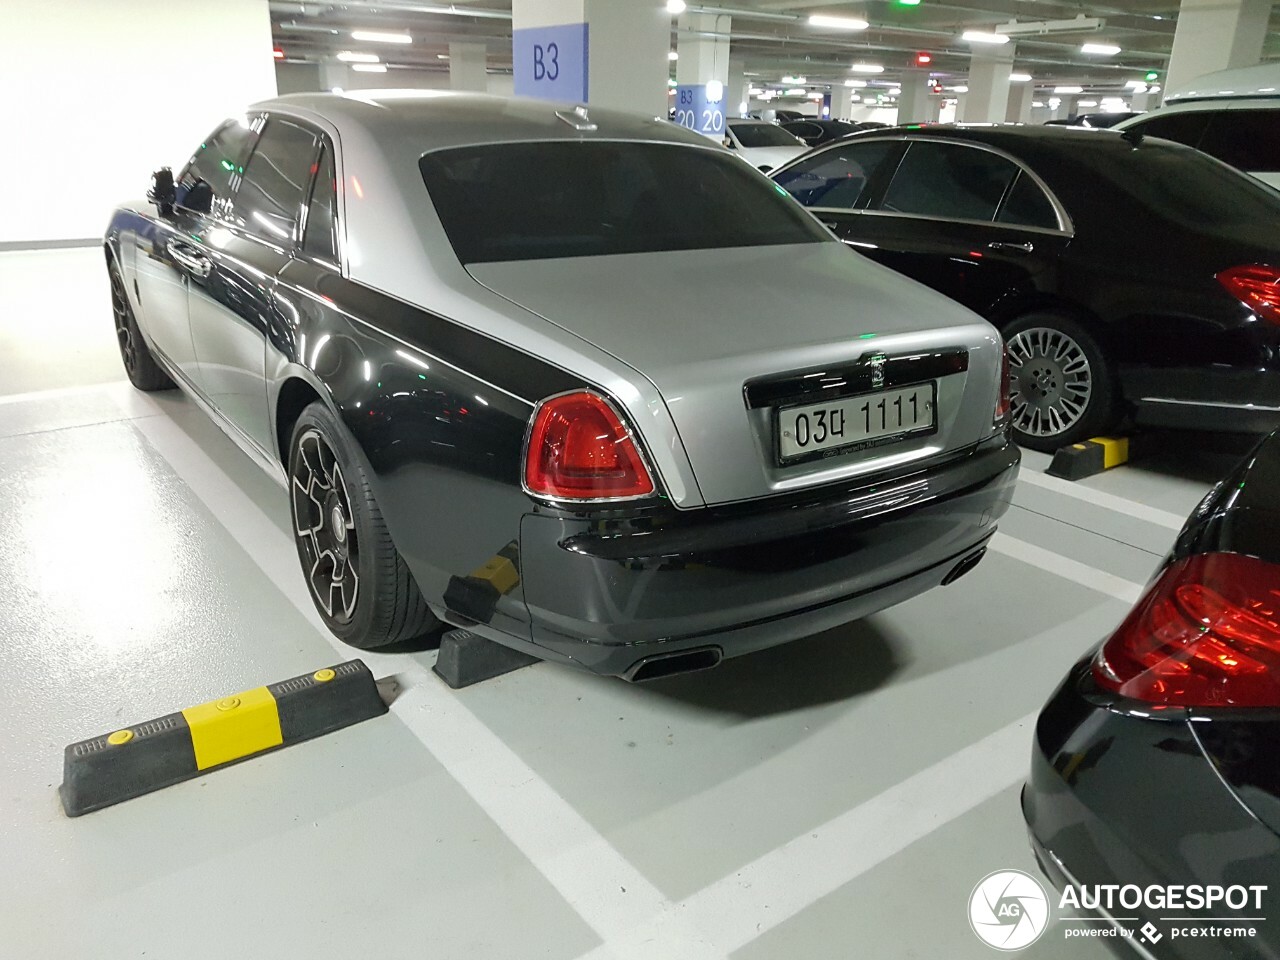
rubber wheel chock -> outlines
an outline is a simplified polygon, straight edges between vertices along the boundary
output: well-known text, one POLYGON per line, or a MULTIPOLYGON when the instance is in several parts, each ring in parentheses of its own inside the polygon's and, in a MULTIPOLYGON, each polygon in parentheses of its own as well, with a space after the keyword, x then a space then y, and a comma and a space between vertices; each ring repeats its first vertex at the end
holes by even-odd
POLYGON ((1046 471, 1049 475, 1068 480, 1078 480, 1101 473, 1108 469, 1127 462, 1129 455, 1129 438, 1094 438, 1089 440, 1060 448, 1054 455, 1051 465, 1046 471))
POLYGON ((459 628, 449 631, 441 639, 438 657, 433 670, 451 689, 460 689, 513 671, 540 661, 538 658, 485 639, 467 630, 459 628))

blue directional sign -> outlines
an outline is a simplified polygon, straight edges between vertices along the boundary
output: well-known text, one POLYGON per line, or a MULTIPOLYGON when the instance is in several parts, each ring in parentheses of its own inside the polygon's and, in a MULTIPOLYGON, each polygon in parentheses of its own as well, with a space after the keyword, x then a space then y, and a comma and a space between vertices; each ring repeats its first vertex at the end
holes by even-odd
POLYGON ((514 92, 518 96, 587 103, 588 99, 588 23, 568 24, 515 30, 512 35, 514 92))
POLYGON ((727 105, 727 87, 721 83, 699 85, 678 85, 675 89, 675 122, 687 128, 711 137, 722 138, 725 134, 725 120, 730 114, 727 105), (712 99, 712 94, 719 94, 719 99, 712 99), (709 95, 708 87, 712 88, 709 95))

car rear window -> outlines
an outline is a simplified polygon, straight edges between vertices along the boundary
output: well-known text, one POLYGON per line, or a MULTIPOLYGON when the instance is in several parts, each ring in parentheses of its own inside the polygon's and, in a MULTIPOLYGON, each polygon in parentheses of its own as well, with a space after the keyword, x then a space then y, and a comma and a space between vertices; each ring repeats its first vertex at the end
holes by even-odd
POLYGON ((490 262, 697 249, 823 242, 831 240, 810 216, 740 160, 717 149, 666 144, 613 141, 558 141, 493 144, 440 150, 421 157, 421 175, 456 254, 463 263, 490 262))
POLYGON ((1249 176, 1195 149, 1148 138, 1129 150, 1078 151, 1079 160, 1101 181, 1111 183, 1121 194, 1135 198, 1149 211, 1194 230, 1209 230, 1234 235, 1248 234, 1259 241, 1272 242, 1280 232, 1280 194, 1249 176))
POLYGON ((780 126, 767 122, 757 123, 731 123, 729 127, 735 137, 743 148, 779 147, 801 147, 805 145, 797 140, 796 136, 780 126))
POLYGON ((1249 109, 1245 110, 1224 110, 1213 114, 1204 135, 1198 145, 1200 149, 1245 171, 1274 173, 1280 171, 1280 109, 1249 109))

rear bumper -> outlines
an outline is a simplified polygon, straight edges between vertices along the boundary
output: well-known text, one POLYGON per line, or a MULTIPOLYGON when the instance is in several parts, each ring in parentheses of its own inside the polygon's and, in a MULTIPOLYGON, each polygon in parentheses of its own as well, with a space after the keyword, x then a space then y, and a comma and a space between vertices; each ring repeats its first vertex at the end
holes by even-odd
POLYGON ((520 525, 521 580, 530 617, 531 640, 550 658, 570 662, 598 673, 632 677, 646 660, 690 650, 706 650, 708 663, 814 634, 896 604, 942 583, 954 569, 983 548, 1010 503, 1020 457, 1014 445, 1000 441, 928 470, 871 485, 824 491, 769 504, 668 513, 646 522, 625 523, 527 513, 520 525))
MULTIPOLYGON (((1131 715, 1109 707, 1081 691, 1089 687, 1087 659, 1078 664, 1048 702, 1037 721, 1030 776, 1021 797, 1033 849, 1045 873, 1059 890, 1074 885, 1078 897, 1098 885, 1135 886, 1141 889, 1179 885, 1268 885, 1261 910, 1234 911, 1221 906, 1199 911, 1113 904, 1113 909, 1085 909, 1083 915, 1130 918, 1116 923, 1134 936, 1116 939, 1141 956, 1211 960, 1247 957, 1272 960, 1280 955, 1280 840, 1247 812, 1224 785, 1202 751, 1188 721, 1131 715), (1257 936, 1245 938, 1191 935, 1190 928, 1255 927, 1257 936), (1145 941, 1135 932, 1150 921, 1161 936, 1155 943, 1145 941), (1201 920, 1266 915, 1266 921, 1201 920)), ((1097 927, 1097 923, 1066 922, 1051 928, 1046 936, 1067 936, 1070 928, 1097 927)))
POLYGON ((1146 426, 1204 430, 1222 430, 1241 433, 1267 433, 1280 426, 1280 371, 1262 368, 1252 369, 1224 366, 1208 366, 1192 368, 1138 368, 1122 372, 1124 394, 1134 405, 1136 422, 1146 426))

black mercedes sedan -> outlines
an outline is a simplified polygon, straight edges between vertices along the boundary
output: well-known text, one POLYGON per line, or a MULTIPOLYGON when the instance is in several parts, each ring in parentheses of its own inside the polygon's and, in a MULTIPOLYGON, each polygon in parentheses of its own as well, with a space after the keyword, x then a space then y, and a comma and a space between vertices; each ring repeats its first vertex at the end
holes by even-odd
POLYGON ((1040 714, 1035 733, 1031 774, 1023 793, 1023 809, 1038 861, 1072 906, 1114 921, 1119 937, 1157 957, 1213 960, 1280 957, 1280 496, 1280 432, 1258 444, 1236 471, 1212 490, 1187 522, 1158 575, 1114 634, 1073 668, 1040 714))
POLYGON ((1009 435, 1003 342, 994 328, 964 307, 849 252, 763 176, 709 139, 661 120, 580 106, 428 91, 380 91, 348 95, 300 94, 267 101, 216 127, 177 175, 160 170, 150 199, 119 208, 104 238, 117 333, 127 375, 144 391, 180 385, 286 489, 299 561, 318 611, 333 634, 359 647, 381 647, 449 623, 531 655, 633 680, 698 668, 855 619, 957 578, 977 563, 1010 499, 1019 457, 1009 435), (771 282, 779 261, 804 285, 800 294, 771 282))
POLYGON ((1264 433, 1280 424, 1280 195, 1208 155, 1161 139, 1060 127, 937 125, 864 133, 815 151, 769 174, 850 247, 952 297, 992 321, 1007 338, 1013 381, 1015 438, 1025 446, 1046 451, 1109 431, 1123 417, 1148 425, 1264 433))

